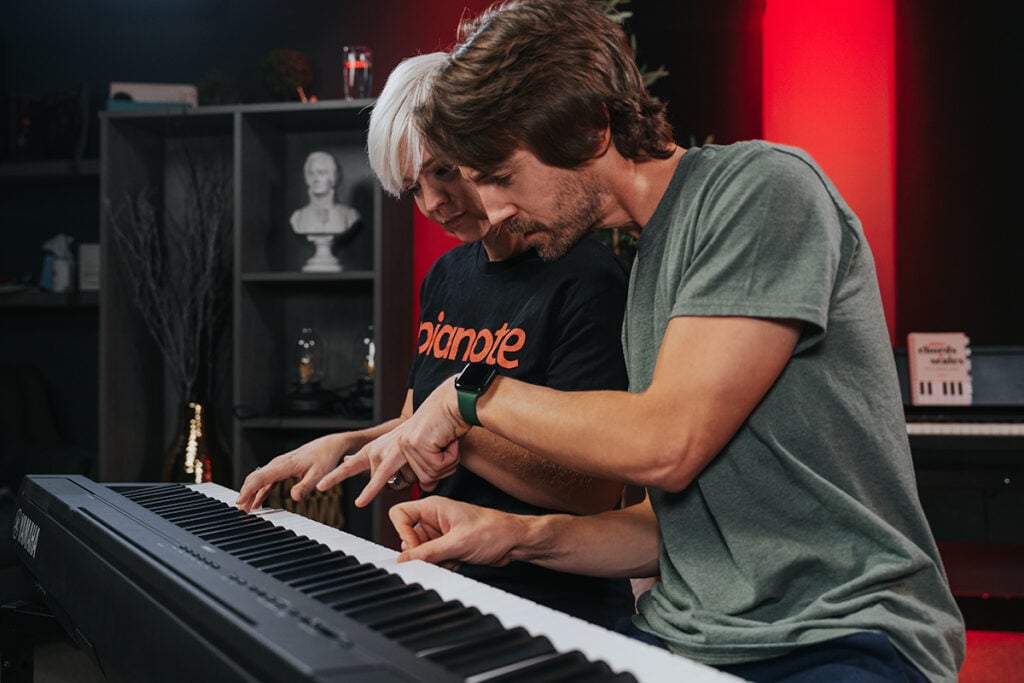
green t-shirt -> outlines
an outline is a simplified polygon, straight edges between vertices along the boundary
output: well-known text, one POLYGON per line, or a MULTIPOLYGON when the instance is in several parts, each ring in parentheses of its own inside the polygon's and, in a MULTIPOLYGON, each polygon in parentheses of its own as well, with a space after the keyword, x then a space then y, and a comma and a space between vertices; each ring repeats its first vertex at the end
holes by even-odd
POLYGON ((682 158, 669 187, 638 241, 623 335, 632 392, 648 387, 666 325, 675 316, 738 316, 801 320, 805 328, 787 368, 733 438, 692 484, 679 494, 650 490, 662 534, 661 581, 640 599, 637 625, 662 637, 673 651, 707 664, 728 664, 776 657, 796 647, 864 631, 881 632, 932 681, 955 681, 964 653, 964 629, 918 498, 895 368, 870 249, 857 219, 819 167, 801 150, 756 141, 691 149, 682 158))

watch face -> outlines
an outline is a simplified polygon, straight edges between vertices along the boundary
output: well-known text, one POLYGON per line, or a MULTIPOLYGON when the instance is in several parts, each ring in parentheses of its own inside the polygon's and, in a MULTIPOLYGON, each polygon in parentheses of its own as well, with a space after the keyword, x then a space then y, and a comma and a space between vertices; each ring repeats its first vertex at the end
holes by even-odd
POLYGON ((482 363, 470 363, 464 369, 457 378, 455 383, 456 389, 469 392, 479 393, 486 389, 496 373, 496 368, 482 363))

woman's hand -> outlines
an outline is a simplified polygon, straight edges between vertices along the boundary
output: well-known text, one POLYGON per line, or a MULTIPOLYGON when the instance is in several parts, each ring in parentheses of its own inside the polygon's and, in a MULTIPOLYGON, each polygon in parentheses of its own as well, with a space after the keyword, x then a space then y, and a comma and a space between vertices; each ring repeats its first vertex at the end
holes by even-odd
POLYGON ((335 467, 346 451, 358 447, 350 433, 338 433, 324 436, 309 442, 291 451, 277 456, 266 465, 253 470, 243 482, 236 504, 240 508, 248 512, 260 506, 273 486, 279 482, 292 477, 297 477, 301 480, 291 488, 290 495, 293 500, 300 501, 308 497, 325 474, 335 467))

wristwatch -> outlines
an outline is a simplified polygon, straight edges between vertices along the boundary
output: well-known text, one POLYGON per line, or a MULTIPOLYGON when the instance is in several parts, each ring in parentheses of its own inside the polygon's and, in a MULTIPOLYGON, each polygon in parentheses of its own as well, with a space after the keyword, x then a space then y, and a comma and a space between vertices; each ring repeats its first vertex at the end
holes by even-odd
POLYGON ((482 426, 477 416, 476 406, 478 398, 487 390, 497 373, 494 366, 476 362, 469 362, 455 379, 455 386, 457 393, 459 411, 463 420, 472 425, 482 426))

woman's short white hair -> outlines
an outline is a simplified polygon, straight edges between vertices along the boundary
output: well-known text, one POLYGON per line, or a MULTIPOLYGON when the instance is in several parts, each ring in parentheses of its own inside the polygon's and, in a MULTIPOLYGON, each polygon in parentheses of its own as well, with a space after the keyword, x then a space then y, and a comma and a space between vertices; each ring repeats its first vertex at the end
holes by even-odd
POLYGON ((414 120, 414 112, 428 97, 433 80, 442 64, 447 60, 448 55, 442 51, 404 59, 391 73, 374 105, 370 116, 367 145, 370 166, 386 192, 397 197, 402 193, 404 176, 417 177, 422 167, 423 149, 422 139, 414 120))

